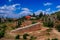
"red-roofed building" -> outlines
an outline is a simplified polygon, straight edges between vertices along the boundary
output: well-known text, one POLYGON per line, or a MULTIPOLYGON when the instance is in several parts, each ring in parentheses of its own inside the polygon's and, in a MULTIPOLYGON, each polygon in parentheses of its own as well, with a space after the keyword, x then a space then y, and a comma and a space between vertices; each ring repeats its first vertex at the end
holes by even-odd
POLYGON ((32 16, 25 16, 25 18, 29 20, 31 17, 32 16))

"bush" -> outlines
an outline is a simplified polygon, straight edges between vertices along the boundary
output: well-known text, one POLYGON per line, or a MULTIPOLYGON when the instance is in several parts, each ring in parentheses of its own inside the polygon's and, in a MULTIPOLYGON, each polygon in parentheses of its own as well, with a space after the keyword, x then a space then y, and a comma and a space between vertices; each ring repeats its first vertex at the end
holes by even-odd
POLYGON ((16 28, 19 28, 21 26, 22 22, 21 20, 18 20, 18 24, 17 22, 16 28))
POLYGON ((18 35, 14 38, 16 39, 20 39, 20 36, 18 35))
POLYGON ((55 27, 58 31, 59 33, 60 31, 60 25, 56 25, 56 27, 55 27))
POLYGON ((55 39, 51 39, 54 40, 59 40, 57 38, 53 38, 55 39))
POLYGON ((36 37, 32 36, 31 35, 30 40, 36 40, 36 37))
POLYGON ((21 20, 18 20, 18 25, 19 27, 22 23, 21 20))
POLYGON ((5 32, 4 31, 0 31, 0 38, 4 37, 5 32))
POLYGON ((57 14, 57 19, 60 20, 60 12, 58 13, 57 14))
POLYGON ((27 36, 29 36, 29 34, 24 34, 23 37, 23 39, 27 39, 27 36))
POLYGON ((49 38, 46 40, 51 40, 49 38))
POLYGON ((2 25, 4 26, 0 26, 0 38, 4 37, 6 28, 6 25, 2 25))
POLYGON ((33 24, 37 23, 33 21, 32 24, 33 24))
POLYGON ((52 21, 47 21, 49 22, 43 22, 43 25, 48 27, 51 28, 55 25, 54 24, 52 21))

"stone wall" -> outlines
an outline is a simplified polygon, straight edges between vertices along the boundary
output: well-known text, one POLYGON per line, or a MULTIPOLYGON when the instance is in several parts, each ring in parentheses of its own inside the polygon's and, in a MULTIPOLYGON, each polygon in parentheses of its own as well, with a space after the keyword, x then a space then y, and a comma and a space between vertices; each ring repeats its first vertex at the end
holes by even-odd
POLYGON ((23 28, 19 28, 11 31, 11 33, 16 34, 29 32, 34 31, 41 30, 41 29, 40 25, 41 27, 40 23, 35 23, 37 24, 34 24, 27 26, 23 28))

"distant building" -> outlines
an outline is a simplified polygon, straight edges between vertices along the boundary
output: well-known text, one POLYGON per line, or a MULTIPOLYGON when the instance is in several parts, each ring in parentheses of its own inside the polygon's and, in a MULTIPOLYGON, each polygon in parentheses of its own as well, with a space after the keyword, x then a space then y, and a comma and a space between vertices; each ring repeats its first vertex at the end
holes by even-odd
POLYGON ((31 19, 36 19, 36 17, 31 17, 31 19))
POLYGON ((31 16, 25 16, 25 18, 29 20, 30 18, 31 20, 31 16))

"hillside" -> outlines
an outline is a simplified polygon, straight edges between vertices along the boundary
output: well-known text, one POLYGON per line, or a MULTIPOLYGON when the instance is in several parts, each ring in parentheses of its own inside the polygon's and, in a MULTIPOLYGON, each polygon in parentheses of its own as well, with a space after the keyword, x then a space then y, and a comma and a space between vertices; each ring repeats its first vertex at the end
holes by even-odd
POLYGON ((54 13, 50 15, 45 14, 41 13, 37 16, 38 15, 33 14, 31 17, 31 15, 25 16, 21 18, 17 19, 5 18, 7 19, 1 18, 0 19, 0 39, 3 40, 13 40, 17 39, 24 40, 49 40, 49 39, 53 40, 57 39, 55 40, 60 40, 60 13, 59 15, 60 12, 55 12, 57 13, 54 13), (3 19, 3 20, 2 21, 2 19, 3 19), (8 35, 8 36, 7 37, 7 35, 8 35), (24 35, 25 35, 25 36, 24 37, 24 35))

